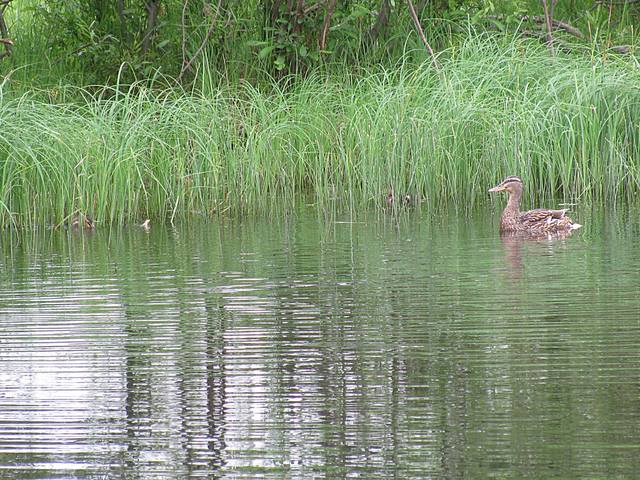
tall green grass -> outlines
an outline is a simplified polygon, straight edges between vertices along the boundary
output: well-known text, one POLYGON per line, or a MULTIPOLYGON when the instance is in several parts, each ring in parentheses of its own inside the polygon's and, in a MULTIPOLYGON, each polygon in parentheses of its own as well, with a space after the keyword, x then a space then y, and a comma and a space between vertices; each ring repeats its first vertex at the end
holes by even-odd
POLYGON ((410 193, 434 214, 449 205, 464 210, 487 198, 486 190, 506 175, 521 175, 532 199, 555 197, 584 202, 621 201, 635 198, 640 190, 640 75, 634 60, 590 53, 552 57, 540 45, 475 36, 442 55, 442 71, 436 72, 428 65, 399 64, 393 69, 352 73, 346 70, 312 75, 301 81, 275 83, 261 90, 247 83, 209 87, 206 94, 172 90, 159 92, 138 84, 125 91, 104 88, 95 94, 69 87, 60 92, 55 101, 33 92, 13 99, 7 83, 0 89, 0 223, 4 225, 56 225, 78 210, 85 212, 103 223, 124 223, 150 217, 174 218, 186 215, 257 211, 266 212, 275 206, 292 207, 301 198, 322 208, 337 204, 347 208, 382 207, 389 188, 410 193))

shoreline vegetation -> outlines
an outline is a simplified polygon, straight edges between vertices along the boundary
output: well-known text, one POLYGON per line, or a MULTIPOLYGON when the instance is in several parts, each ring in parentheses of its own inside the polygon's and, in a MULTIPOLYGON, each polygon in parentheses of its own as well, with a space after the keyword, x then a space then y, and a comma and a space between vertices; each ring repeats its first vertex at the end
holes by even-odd
POLYGON ((302 196, 321 209, 338 203, 344 208, 385 207, 389 190, 410 195, 420 206, 436 213, 446 206, 463 210, 488 201, 487 188, 510 173, 526 180, 531 201, 554 197, 570 202, 616 202, 636 199, 640 189, 640 72, 636 58, 592 52, 550 54, 545 46, 530 40, 488 34, 472 35, 438 54, 438 70, 428 60, 417 64, 406 57, 393 67, 319 69, 288 83, 285 78, 260 87, 247 82, 212 84, 206 71, 201 71, 198 89, 159 89, 145 81, 123 86, 88 88, 65 86, 14 94, 8 81, 0 82, 0 223, 3 227, 58 226, 76 212, 84 212, 102 225, 133 223, 145 218, 173 220, 184 216, 267 212, 275 205, 293 207, 302 196))

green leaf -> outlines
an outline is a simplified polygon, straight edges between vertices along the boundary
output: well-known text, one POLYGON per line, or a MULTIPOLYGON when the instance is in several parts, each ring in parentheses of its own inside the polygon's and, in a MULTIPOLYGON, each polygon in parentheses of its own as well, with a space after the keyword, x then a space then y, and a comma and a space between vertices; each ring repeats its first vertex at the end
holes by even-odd
POLYGON ((371 11, 367 8, 362 5, 356 5, 353 9, 350 15, 353 19, 358 19, 367 16, 371 15, 371 11))
POLYGON ((261 46, 268 45, 268 42, 264 41, 260 41, 253 40, 246 42, 246 45, 250 47, 256 47, 261 46))
POLYGON ((276 47, 275 45, 268 45, 264 47, 259 51, 258 56, 259 59, 263 59, 270 55, 271 53, 276 47))

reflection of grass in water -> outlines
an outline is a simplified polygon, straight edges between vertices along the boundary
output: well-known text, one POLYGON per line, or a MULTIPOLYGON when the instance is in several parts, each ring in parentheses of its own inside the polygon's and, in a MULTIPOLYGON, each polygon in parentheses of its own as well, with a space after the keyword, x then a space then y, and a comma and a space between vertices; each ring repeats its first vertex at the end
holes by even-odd
POLYGON ((122 94, 108 89, 97 94, 61 88, 60 97, 84 98, 80 101, 51 104, 32 93, 13 99, 5 92, 0 110, 0 212, 3 224, 55 224, 76 210, 85 211, 102 223, 139 220, 147 216, 170 217, 195 213, 267 211, 274 205, 291 206, 301 194, 310 194, 317 205, 326 206, 335 199, 348 206, 381 205, 391 184, 396 191, 417 194, 433 213, 450 204, 471 206, 506 174, 518 174, 526 181, 528 195, 592 201, 634 196, 640 187, 639 132, 636 126, 640 115, 637 72, 623 60, 571 56, 551 59, 544 48, 517 43, 499 45, 491 40, 474 39, 447 53, 440 75, 426 65, 416 68, 400 64, 396 70, 354 76, 346 72, 323 77, 318 74, 285 89, 273 84, 266 93, 247 84, 218 88, 206 96, 173 91, 157 93, 139 85, 122 94))

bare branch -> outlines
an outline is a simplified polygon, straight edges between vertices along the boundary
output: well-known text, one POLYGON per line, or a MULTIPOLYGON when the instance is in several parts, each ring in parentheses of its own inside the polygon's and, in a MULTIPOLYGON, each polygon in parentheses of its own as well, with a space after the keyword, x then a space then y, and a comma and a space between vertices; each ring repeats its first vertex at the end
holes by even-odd
POLYGON ((547 27, 546 40, 547 45, 552 55, 554 55, 553 41, 552 30, 553 12, 556 0, 550 0, 552 5, 549 5, 549 0, 541 0, 543 7, 546 26, 547 27))
POLYGON ((629 54, 633 48, 629 45, 617 45, 619 46, 614 46, 610 47, 610 50, 616 53, 623 54, 629 54))
MULTIPOLYGON (((581 39, 587 38, 586 37, 583 32, 569 23, 557 20, 552 20, 551 23, 552 27, 557 30, 562 30, 569 34, 581 39)), ((533 23, 546 26, 547 19, 543 16, 533 15, 534 16, 524 15, 519 19, 524 22, 533 22, 533 23)), ((504 20, 504 15, 489 15, 484 18, 492 20, 504 20)))
POLYGON ((181 73, 183 67, 187 64, 188 60, 187 59, 187 53, 186 44, 187 40, 186 29, 186 14, 188 6, 188 0, 184 0, 181 19, 182 40, 181 45, 182 56, 181 73))
POLYGON ((11 0, 5 0, 3 3, 3 7, 0 11, 0 42, 4 47, 4 52, 0 55, 0 59, 7 57, 12 55, 12 51, 13 43, 9 38, 8 29, 6 23, 4 19, 4 10, 11 0))
POLYGON ((187 70, 189 70, 195 60, 201 53, 205 47, 209 40, 215 29, 216 21, 222 6, 222 0, 218 0, 215 12, 211 13, 211 22, 207 32, 200 46, 186 64, 182 67, 181 71, 176 80, 180 82, 187 70))
POLYGON ((312 12, 321 8, 323 3, 324 2, 320 1, 304 9, 304 14, 305 16, 312 12))
POLYGON ((413 5, 412 0, 407 0, 409 8, 410 14, 415 24, 417 30, 422 41, 430 55, 433 64, 436 69, 440 68, 436 58, 433 50, 425 37, 424 32, 420 24, 420 22, 413 5))
POLYGON ((328 32, 330 25, 331 19, 333 15, 337 0, 327 0, 327 8, 319 41, 319 46, 320 50, 324 50, 326 47, 328 32))
MULTIPOLYGON (((565 22, 557 20, 551 20, 551 25, 556 29, 562 30, 572 35, 582 39, 586 36, 577 28, 565 22)), ((532 21, 538 24, 546 24, 546 18, 541 16, 531 16, 525 15, 520 18, 524 21, 532 21)))

